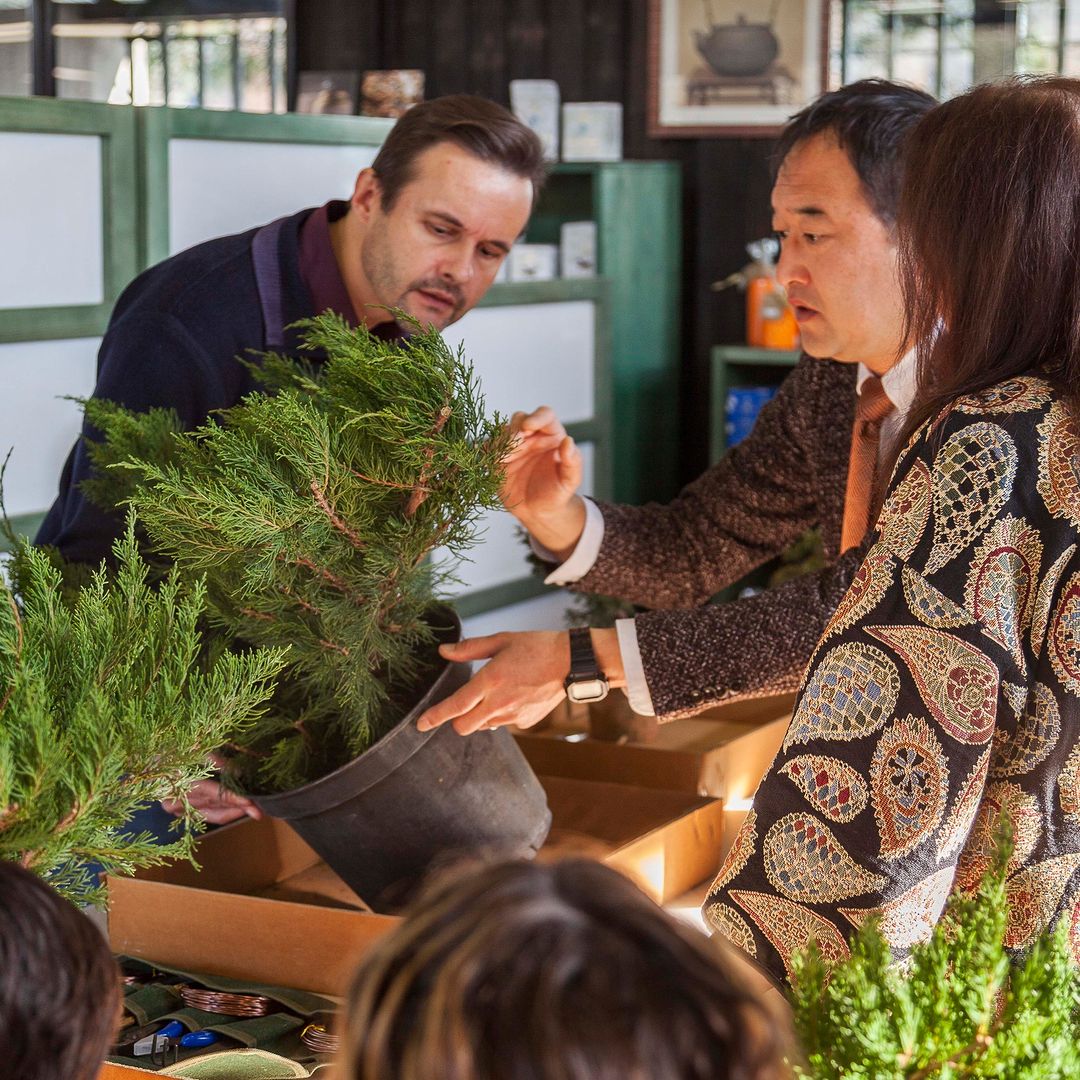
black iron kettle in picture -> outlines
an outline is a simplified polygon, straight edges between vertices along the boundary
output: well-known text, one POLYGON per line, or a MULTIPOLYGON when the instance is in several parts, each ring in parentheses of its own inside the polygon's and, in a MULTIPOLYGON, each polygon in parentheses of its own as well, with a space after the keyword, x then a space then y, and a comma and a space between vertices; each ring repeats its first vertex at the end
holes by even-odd
POLYGON ((715 21, 710 0, 703 0, 709 29, 705 31, 693 30, 695 45, 712 70, 721 77, 750 77, 763 75, 779 54, 780 45, 772 27, 780 0, 773 0, 767 22, 748 22, 744 15, 739 14, 734 23, 719 24, 715 21))

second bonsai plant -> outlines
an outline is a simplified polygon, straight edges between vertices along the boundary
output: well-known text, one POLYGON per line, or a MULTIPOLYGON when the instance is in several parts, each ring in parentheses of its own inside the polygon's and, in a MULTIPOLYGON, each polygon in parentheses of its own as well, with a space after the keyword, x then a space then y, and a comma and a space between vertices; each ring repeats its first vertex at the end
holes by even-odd
POLYGON ((544 794, 507 731, 464 740, 449 729, 420 734, 413 717, 468 678, 468 667, 440 660, 436 645, 461 633, 454 613, 434 601, 444 573, 426 557, 436 546, 458 554, 470 544, 479 512, 498 505, 501 462, 510 438, 497 418, 488 421, 469 364, 433 331, 415 333, 404 345, 385 342, 326 314, 304 325, 311 362, 268 354, 255 367, 267 392, 252 395, 197 431, 183 434, 169 413, 134 414, 101 400, 86 402, 87 419, 104 437, 90 446, 99 477, 88 493, 104 505, 133 504, 153 552, 169 559, 183 579, 206 576, 210 623, 220 646, 289 647, 288 662, 266 717, 230 745, 232 781, 272 814, 286 818, 365 899, 376 904, 449 850, 528 852, 541 843, 551 822, 544 794))

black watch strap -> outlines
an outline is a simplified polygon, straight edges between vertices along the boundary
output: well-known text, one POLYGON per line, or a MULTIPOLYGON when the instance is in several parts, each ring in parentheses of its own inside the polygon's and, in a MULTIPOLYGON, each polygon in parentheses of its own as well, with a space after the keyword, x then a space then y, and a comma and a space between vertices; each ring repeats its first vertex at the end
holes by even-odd
POLYGON ((602 675, 596 658, 591 639, 591 631, 587 628, 574 628, 569 631, 570 653, 570 678, 597 678, 602 675))

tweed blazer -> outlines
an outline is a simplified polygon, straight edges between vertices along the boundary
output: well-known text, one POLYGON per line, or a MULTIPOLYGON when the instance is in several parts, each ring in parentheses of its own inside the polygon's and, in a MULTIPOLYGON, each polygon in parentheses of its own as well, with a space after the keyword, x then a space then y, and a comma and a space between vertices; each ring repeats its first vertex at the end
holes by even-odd
POLYGON ((656 713, 664 720, 691 714, 721 700, 796 690, 812 650, 845 591, 860 561, 855 551, 838 558, 856 394, 856 366, 804 356, 759 417, 751 434, 668 504, 636 507, 601 503, 605 534, 595 566, 572 588, 623 598, 652 610, 636 616, 635 624, 645 675, 656 713), (820 527, 828 567, 748 599, 706 606, 709 597, 783 551, 810 527, 820 527))
POLYGON ((753 806, 706 901, 707 920, 779 980, 789 977, 792 953, 814 938, 828 961, 848 955, 847 935, 872 913, 898 955, 929 934, 952 889, 975 890, 994 855, 997 822, 1004 810, 1012 823, 1015 844, 1008 870, 1006 947, 1020 953, 1059 917, 1069 920, 1072 947, 1080 960, 1080 659, 1080 440, 1059 393, 1040 377, 1027 374, 957 401, 916 434, 895 470, 866 558, 816 650, 782 746, 754 797, 753 806))

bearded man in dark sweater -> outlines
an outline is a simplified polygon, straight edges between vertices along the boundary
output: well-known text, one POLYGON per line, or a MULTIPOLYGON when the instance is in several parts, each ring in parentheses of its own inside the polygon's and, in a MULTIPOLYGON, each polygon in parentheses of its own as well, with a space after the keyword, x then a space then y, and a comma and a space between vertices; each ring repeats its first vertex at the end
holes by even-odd
MULTIPOLYGON (((241 358, 254 351, 293 352, 300 343, 293 322, 329 310, 388 339, 404 335, 390 311, 398 308, 421 324, 442 329, 460 318, 484 296, 513 242, 524 230, 546 171, 539 139, 503 107, 481 98, 455 94, 415 106, 392 129, 371 167, 360 171, 351 198, 300 212, 248 232, 212 240, 178 254, 138 276, 119 298, 100 349, 94 395, 139 410, 173 408, 188 429, 201 425, 214 411, 231 407, 256 386, 241 358)), ((81 483, 92 471, 82 437, 64 465, 57 498, 37 534, 36 543, 55 546, 66 559, 95 564, 108 557, 122 526, 122 515, 97 508, 82 494, 81 483)), ((206 780, 191 798, 210 823, 222 823, 255 811, 251 804, 206 780)))

